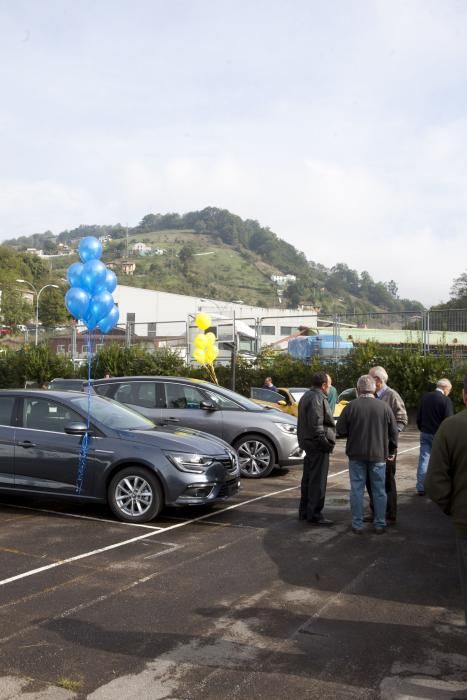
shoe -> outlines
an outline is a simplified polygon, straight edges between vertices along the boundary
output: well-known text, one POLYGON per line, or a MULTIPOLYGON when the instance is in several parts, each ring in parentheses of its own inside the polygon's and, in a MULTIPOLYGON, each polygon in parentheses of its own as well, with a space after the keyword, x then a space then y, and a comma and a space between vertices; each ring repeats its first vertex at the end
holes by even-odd
POLYGON ((307 521, 312 525, 317 526, 330 526, 334 524, 334 521, 326 518, 322 518, 318 520, 311 520, 307 521))
POLYGON ((368 515, 364 515, 363 520, 363 522, 368 523, 369 523, 373 522, 374 518, 375 517, 371 514, 366 514, 368 515))
POLYGON ((362 535, 363 533, 363 529, 357 528, 356 528, 352 526, 351 529, 352 533, 356 534, 357 535, 362 535))
POLYGON ((380 535, 385 534, 386 530, 386 528, 382 527, 375 527, 374 529, 374 533, 378 535, 380 535))

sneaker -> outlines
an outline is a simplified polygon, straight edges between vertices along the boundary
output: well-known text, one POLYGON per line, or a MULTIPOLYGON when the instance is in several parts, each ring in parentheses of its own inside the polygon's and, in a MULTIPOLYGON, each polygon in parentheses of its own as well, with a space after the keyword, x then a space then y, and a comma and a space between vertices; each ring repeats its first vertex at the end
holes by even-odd
POLYGON ((380 535, 385 534, 386 530, 386 528, 382 527, 375 527, 374 529, 374 533, 378 535, 380 535))
POLYGON ((352 533, 356 534, 357 535, 362 535, 363 533, 363 529, 359 528, 356 528, 352 526, 351 529, 352 533))

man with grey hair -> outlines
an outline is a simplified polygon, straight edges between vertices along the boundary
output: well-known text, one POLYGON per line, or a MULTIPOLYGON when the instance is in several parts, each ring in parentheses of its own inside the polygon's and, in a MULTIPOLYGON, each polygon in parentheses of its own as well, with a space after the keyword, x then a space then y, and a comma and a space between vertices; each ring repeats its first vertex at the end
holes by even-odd
POLYGON ((357 382, 358 399, 346 405, 337 422, 337 436, 347 438, 346 453, 349 459, 349 470, 351 489, 350 500, 352 519, 352 531, 356 534, 363 534, 363 507, 365 483, 370 481, 373 500, 374 514, 373 525, 376 534, 384 534, 386 526, 386 499, 385 480, 386 464, 393 456, 397 447, 398 430, 394 414, 385 402, 377 401, 375 397, 376 383, 370 375, 362 375, 357 382))
POLYGON ((453 415, 453 406, 449 395, 452 389, 451 383, 448 378, 443 378, 437 381, 435 390, 428 393, 423 396, 420 402, 417 413, 417 426, 420 431, 420 450, 416 481, 416 490, 418 495, 423 496, 425 492, 425 480, 433 442, 433 438, 442 422, 446 418, 453 415))
MULTIPOLYGON (((376 397, 386 403, 392 411, 396 421, 399 433, 405 428, 408 422, 407 412, 403 401, 399 393, 387 385, 388 375, 385 369, 380 366, 374 366, 368 371, 375 381, 376 387, 376 397)), ((385 485, 387 497, 387 502, 386 519, 388 523, 395 523, 397 516, 397 492, 395 475, 396 473, 396 451, 392 460, 387 460, 386 469, 385 485)), ((373 511, 371 485, 368 480, 367 487, 370 497, 370 506, 373 511)))

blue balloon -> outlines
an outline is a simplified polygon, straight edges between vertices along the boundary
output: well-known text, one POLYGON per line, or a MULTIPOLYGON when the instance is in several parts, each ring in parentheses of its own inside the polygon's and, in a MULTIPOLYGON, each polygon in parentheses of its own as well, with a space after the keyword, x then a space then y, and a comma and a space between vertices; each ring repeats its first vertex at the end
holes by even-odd
POLYGON ((79 262, 76 262, 69 266, 67 273, 67 279, 71 287, 81 287, 81 273, 83 268, 83 264, 79 262))
POLYGON ((98 321, 94 315, 88 309, 88 312, 86 316, 83 320, 84 323, 87 329, 87 330, 91 331, 95 329, 98 325, 98 321))
POLYGON ((92 296, 89 308, 89 312, 97 319, 97 322, 104 319, 109 313, 114 305, 114 301, 112 296, 109 292, 105 291, 92 296))
POLYGON ((103 250, 101 242, 96 238, 92 236, 88 236, 81 239, 78 248, 78 250, 81 260, 85 263, 91 260, 98 259, 101 257, 103 250))
POLYGON ((72 287, 67 292, 65 296, 65 304, 69 312, 78 320, 82 320, 87 314, 90 302, 90 295, 84 290, 78 287, 72 287))
POLYGON ((115 304, 110 312, 104 319, 100 320, 98 325, 100 330, 105 334, 109 332, 118 322, 119 318, 119 312, 118 308, 115 304))
POLYGON ((85 263, 81 272, 80 281, 81 279, 81 287, 92 295, 99 290, 105 288, 105 282, 107 269, 104 263, 98 260, 93 259, 85 263))
POLYGON ((117 278, 115 274, 112 270, 107 269, 106 276, 106 288, 109 293, 111 293, 116 289, 118 282, 117 283, 117 278))

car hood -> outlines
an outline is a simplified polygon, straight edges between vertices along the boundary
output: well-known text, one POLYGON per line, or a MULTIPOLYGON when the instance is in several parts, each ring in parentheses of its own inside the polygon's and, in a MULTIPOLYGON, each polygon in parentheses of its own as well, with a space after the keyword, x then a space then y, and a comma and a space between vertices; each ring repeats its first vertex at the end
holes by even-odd
POLYGON ((147 445, 153 445, 162 450, 169 450, 181 452, 215 455, 230 453, 232 450, 224 441, 208 434, 186 428, 179 427, 175 428, 162 428, 157 426, 151 430, 126 430, 118 431, 120 437, 126 440, 140 443, 147 445))

